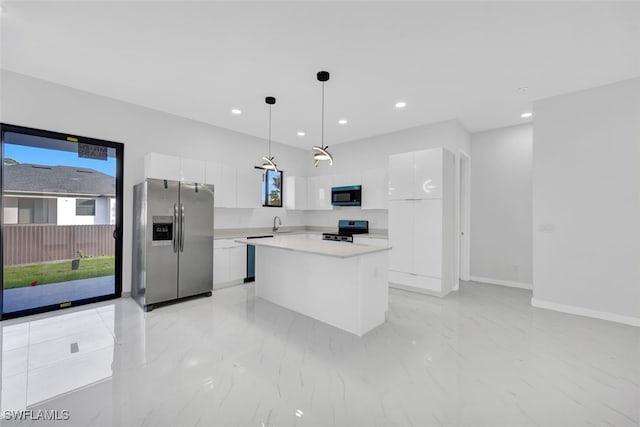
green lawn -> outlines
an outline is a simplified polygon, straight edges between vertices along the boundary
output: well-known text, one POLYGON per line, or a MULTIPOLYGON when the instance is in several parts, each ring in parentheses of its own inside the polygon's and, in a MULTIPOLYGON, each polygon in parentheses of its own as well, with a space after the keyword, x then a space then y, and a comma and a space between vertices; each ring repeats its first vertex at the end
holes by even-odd
POLYGON ((51 263, 22 266, 8 266, 4 268, 4 274, 3 281, 4 289, 16 288, 30 286, 32 282, 37 281, 37 285, 63 282, 73 280, 113 275, 115 270, 115 257, 104 257, 82 258, 80 261, 80 266, 78 270, 71 270, 71 260, 66 261, 51 263))

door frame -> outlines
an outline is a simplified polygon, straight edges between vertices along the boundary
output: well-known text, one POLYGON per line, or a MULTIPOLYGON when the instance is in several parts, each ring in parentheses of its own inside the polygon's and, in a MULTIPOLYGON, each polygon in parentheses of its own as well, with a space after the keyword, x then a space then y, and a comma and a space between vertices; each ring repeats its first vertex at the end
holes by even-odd
MULTIPOLYGON (((58 304, 39 307, 31 309, 8 313, 2 313, 4 291, 0 287, 0 320, 7 319, 83 305, 96 302, 120 298, 122 294, 123 221, 124 183, 124 144, 116 142, 81 136, 70 133, 63 133, 4 123, 0 123, 0 159, 4 159, 4 132, 10 132, 74 142, 91 144, 116 149, 116 220, 114 233, 115 241, 115 288, 113 294, 72 301, 68 304, 58 304)), ((3 277, 4 270, 3 257, 4 193, 0 184, 0 285, 4 284, 3 277)), ((0 166, 0 182, 4 181, 4 162, 0 166)))
POLYGON ((458 234, 457 238, 458 254, 458 273, 459 279, 466 281, 470 280, 470 216, 471 158, 469 154, 462 150, 458 150, 458 195, 458 234))

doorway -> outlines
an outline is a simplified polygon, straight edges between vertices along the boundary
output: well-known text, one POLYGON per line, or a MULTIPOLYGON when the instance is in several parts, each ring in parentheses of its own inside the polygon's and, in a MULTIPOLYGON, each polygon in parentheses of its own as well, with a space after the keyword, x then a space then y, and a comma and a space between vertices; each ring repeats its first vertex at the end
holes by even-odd
POLYGON ((120 297, 122 288, 122 277, 123 159, 124 145, 119 143, 11 125, 2 124, 0 130, 1 135, 0 152, 2 158, 1 173, 1 196, 0 222, 2 229, 0 250, 2 287, 0 299, 0 318, 4 319, 120 297))
POLYGON ((470 158, 468 154, 459 150, 459 182, 460 184, 459 213, 458 217, 459 221, 459 275, 460 279, 466 281, 470 280, 470 158))

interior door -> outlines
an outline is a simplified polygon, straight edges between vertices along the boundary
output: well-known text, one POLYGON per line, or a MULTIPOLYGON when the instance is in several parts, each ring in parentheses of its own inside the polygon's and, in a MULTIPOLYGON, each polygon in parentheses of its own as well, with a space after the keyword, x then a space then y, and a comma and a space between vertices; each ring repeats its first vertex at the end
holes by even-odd
POLYGON ((48 131, 2 124, 0 150, 2 157, 1 174, 2 208, 0 212, 1 233, 2 289, 0 300, 0 318, 9 318, 117 297, 122 293, 122 244, 123 144, 48 131))
POLYGON ((178 297, 184 297, 210 292, 213 288, 213 270, 212 266, 213 256, 213 191, 206 185, 195 183, 184 183, 180 183, 180 203, 179 212, 181 228, 180 233, 178 271, 178 297))

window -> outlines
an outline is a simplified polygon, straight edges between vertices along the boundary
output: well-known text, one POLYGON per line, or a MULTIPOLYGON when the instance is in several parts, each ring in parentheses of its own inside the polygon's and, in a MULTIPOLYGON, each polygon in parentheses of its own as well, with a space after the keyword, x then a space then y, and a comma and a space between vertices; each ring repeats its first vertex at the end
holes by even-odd
POLYGON ((262 194, 263 206, 270 207, 282 207, 282 184, 283 172, 281 171, 265 170, 263 177, 263 183, 262 194))
POLYGON ((95 216, 95 199, 76 199, 76 216, 95 216))

